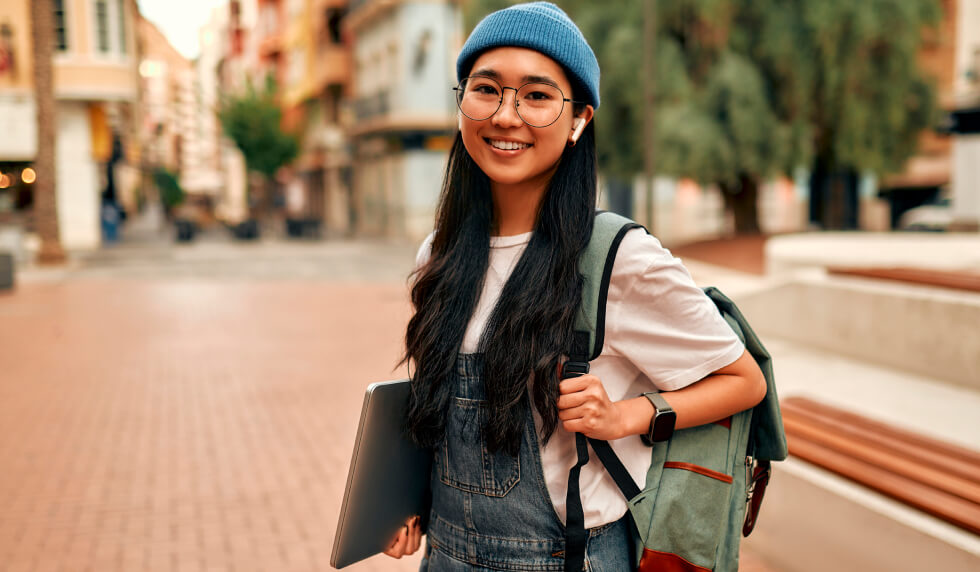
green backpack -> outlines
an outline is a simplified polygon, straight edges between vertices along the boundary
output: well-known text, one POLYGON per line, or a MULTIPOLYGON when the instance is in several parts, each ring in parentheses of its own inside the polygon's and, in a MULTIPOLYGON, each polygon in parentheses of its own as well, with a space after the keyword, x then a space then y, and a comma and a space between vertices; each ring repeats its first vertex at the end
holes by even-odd
MULTIPOLYGON (((763 371, 767 382, 767 395, 758 405, 719 422, 676 431, 669 441, 655 444, 645 487, 638 487, 607 442, 576 435, 578 462, 570 471, 567 504, 565 571, 582 571, 586 537, 578 480, 581 466, 587 463, 589 444, 626 497, 634 526, 636 569, 642 572, 657 570, 726 572, 737 570, 741 535, 748 536, 755 524, 766 485, 771 473, 770 462, 786 459, 788 452, 769 354, 732 301, 715 288, 705 288, 705 293, 715 304, 763 371)), ((584 291, 576 322, 575 341, 564 376, 588 373, 588 362, 599 356, 603 345, 606 298, 613 265, 620 242, 629 230, 643 226, 616 214, 598 212, 589 245, 580 260, 579 269, 584 279, 584 291)))

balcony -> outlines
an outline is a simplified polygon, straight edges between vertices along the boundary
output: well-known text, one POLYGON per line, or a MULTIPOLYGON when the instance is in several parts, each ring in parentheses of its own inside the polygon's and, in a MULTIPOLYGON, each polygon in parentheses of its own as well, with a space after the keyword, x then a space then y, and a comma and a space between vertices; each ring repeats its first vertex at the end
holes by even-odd
POLYGON ((314 75, 314 91, 322 92, 330 85, 347 85, 351 80, 351 72, 350 55, 347 49, 340 45, 327 45, 320 46, 317 52, 314 75))
POLYGON ((261 39, 258 50, 261 58, 266 59, 273 59, 279 55, 282 51, 283 43, 282 38, 280 34, 270 34, 261 39))

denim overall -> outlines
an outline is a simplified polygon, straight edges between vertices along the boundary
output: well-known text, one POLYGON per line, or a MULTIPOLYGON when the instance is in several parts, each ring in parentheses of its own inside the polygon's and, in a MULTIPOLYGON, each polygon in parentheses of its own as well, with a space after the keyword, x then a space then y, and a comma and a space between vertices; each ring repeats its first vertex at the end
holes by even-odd
MULTIPOLYGON (((513 457, 504 452, 490 453, 481 437, 481 429, 485 416, 492 413, 486 407, 480 354, 460 354, 457 359, 454 397, 449 409, 444 442, 434 450, 431 480, 432 502, 425 555, 419 572, 443 572, 499 570, 562 571, 564 564, 564 527, 556 513, 544 481, 534 421, 529 407, 519 456, 513 457)), ((629 524, 625 519, 590 529, 586 557, 586 571, 621 572, 632 569, 629 524)))

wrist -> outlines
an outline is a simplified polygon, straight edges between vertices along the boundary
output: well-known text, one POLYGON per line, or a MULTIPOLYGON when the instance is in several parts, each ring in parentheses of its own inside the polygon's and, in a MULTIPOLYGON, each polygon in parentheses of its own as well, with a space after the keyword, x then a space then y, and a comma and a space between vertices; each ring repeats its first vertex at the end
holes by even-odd
POLYGON ((642 396, 615 402, 619 412, 620 421, 617 430, 617 439, 626 437, 646 434, 655 410, 649 400, 642 396))

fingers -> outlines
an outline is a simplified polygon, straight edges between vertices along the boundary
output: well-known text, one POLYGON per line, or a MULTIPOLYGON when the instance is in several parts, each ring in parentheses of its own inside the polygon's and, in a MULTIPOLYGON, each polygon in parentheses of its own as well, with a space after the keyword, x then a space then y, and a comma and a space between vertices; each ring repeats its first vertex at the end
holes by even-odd
POLYGON ((558 416, 559 420, 565 421, 569 420, 599 416, 601 413, 600 409, 595 402, 584 402, 580 405, 563 409, 559 406, 558 416))
POLYGON ((399 531, 391 545, 384 552, 385 554, 394 558, 399 559, 407 553, 406 548, 408 543, 409 529, 409 525, 403 525, 399 530, 399 531))
POLYGON ((568 378, 560 381, 559 386, 559 392, 563 395, 578 392, 584 390, 594 383, 599 382, 598 378, 592 375, 583 375, 583 376, 568 378))
POLYGON ((583 419, 573 419, 571 420, 567 420, 562 422, 562 426, 564 430, 570 433, 582 433, 587 435, 584 425, 583 419))
POLYGON ((574 393, 566 394, 559 397, 557 404, 559 411, 565 410, 581 406, 589 399, 588 393, 580 391, 574 393))
POLYGON ((408 553, 411 554, 416 552, 420 548, 422 533, 420 523, 420 519, 417 515, 411 527, 411 531, 409 537, 409 547, 408 553))
POLYGON ((399 559, 403 556, 412 554, 419 549, 421 542, 421 533, 420 518, 414 515, 407 523, 400 528, 395 538, 389 546, 383 553, 394 558, 399 559))

